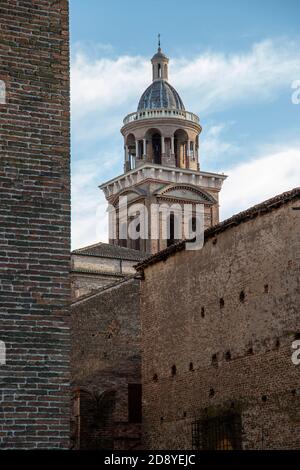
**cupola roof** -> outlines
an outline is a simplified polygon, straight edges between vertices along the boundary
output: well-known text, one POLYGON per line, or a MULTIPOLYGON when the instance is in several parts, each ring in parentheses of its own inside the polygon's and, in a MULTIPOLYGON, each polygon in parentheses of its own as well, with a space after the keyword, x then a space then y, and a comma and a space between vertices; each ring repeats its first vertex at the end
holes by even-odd
POLYGON ((168 67, 169 59, 162 51, 160 45, 160 34, 157 53, 153 56, 151 60, 153 71, 153 82, 144 92, 139 100, 138 111, 150 109, 163 109, 186 110, 178 93, 168 82, 168 67))
POLYGON ((145 91, 142 95, 139 102, 138 107, 138 111, 148 109, 159 109, 164 108, 181 110, 185 110, 184 105, 177 91, 165 80, 161 79, 162 80, 155 80, 145 91))

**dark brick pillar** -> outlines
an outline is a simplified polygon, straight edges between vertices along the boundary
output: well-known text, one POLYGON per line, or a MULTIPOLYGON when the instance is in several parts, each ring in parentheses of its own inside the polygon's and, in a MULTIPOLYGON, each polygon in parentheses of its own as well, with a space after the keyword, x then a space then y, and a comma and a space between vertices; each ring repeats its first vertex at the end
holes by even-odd
POLYGON ((69 282, 70 222, 70 184, 69 47, 68 0, 0 0, 0 136, 0 264, 0 340, 6 344, 6 365, 0 365, 0 448, 69 448, 69 314, 68 309, 70 290, 69 282))

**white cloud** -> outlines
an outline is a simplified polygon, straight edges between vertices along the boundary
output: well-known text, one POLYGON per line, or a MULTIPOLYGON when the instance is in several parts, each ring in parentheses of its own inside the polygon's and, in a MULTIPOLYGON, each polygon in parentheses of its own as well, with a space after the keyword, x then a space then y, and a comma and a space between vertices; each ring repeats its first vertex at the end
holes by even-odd
POLYGON ((107 112, 108 109, 118 109, 125 103, 131 102, 132 98, 137 98, 138 93, 143 91, 149 75, 149 63, 141 57, 122 56, 115 59, 103 58, 93 60, 82 52, 78 52, 75 56, 71 69, 71 86, 72 108, 77 117, 96 110, 100 113, 107 112))
MULTIPOLYGON (((222 220, 280 193, 300 185, 300 145, 294 147, 274 150, 263 156, 261 151, 258 156, 254 156, 250 161, 234 166, 226 172, 228 177, 220 194, 221 216, 222 220)), ((101 241, 107 242, 108 227, 107 223, 106 202, 104 196, 97 186, 98 182, 103 178, 103 172, 95 162, 87 165, 80 165, 75 172, 72 180, 73 196, 72 200, 73 214, 73 222, 72 243, 73 249, 101 241)))
POLYGON ((300 145, 294 147, 283 149, 274 150, 270 153, 264 156, 256 157, 247 162, 238 165, 227 171, 228 177, 220 194, 221 216, 222 220, 227 218, 238 212, 246 209, 269 198, 300 185, 300 145))
POLYGON ((218 158, 219 161, 222 156, 232 156, 236 154, 240 151, 239 144, 224 140, 222 133, 231 125, 222 123, 223 124, 213 125, 205 129, 203 135, 201 133, 200 145, 201 165, 209 165, 214 159, 218 158))
POLYGON ((95 42, 90 40, 86 40, 82 41, 79 41, 75 42, 72 46, 72 55, 76 57, 77 54, 83 54, 90 57, 91 58, 95 58, 100 54, 101 54, 105 53, 110 54, 114 52, 114 48, 112 44, 95 42))
POLYGON ((103 192, 98 187, 101 182, 107 179, 105 175, 110 171, 111 166, 114 166, 117 160, 117 155, 103 155, 104 164, 99 165, 100 158, 96 158, 86 161, 81 161, 74 165, 72 174, 72 248, 74 249, 95 243, 101 241, 107 241, 108 228, 107 223, 108 220, 106 211, 107 205, 103 192))
MULTIPOLYGON (((112 166, 117 175, 122 156, 116 154, 118 148, 109 136, 117 137, 123 116, 136 108, 139 97, 151 80, 151 66, 148 58, 124 56, 115 58, 109 57, 110 46, 101 45, 90 54, 83 48, 77 47, 72 65, 72 86, 71 90, 72 104, 73 135, 76 143, 82 144, 80 153, 86 152, 85 161, 73 162, 72 195, 72 239, 74 248, 107 239, 107 219, 105 198, 97 186, 112 174, 112 166), (98 144, 104 153, 91 159, 86 148, 95 148, 98 144), (113 155, 108 155, 111 147, 113 155)), ((284 41, 279 42, 268 40, 254 45, 245 53, 224 54, 208 51, 190 60, 182 59, 170 60, 170 81, 179 91, 187 107, 200 115, 222 109, 227 109, 234 104, 271 101, 283 90, 292 95, 291 83, 300 77, 300 44, 284 41)), ((229 176, 221 193, 221 214, 223 219, 267 198, 298 185, 300 180, 300 146, 290 144, 284 149, 263 149, 255 153, 250 161, 233 166, 226 172, 229 176)), ((204 130, 201 142, 201 163, 206 160, 206 166, 222 154, 227 158, 236 157, 240 149, 236 142, 228 141, 221 136, 227 125, 215 124, 204 130)), ((123 146, 120 136, 119 151, 123 146)), ((243 148, 243 158, 247 157, 243 148)))
MULTIPOLYGON (((188 60, 184 58, 170 60, 170 81, 179 91, 186 105, 194 112, 203 113, 212 112, 238 102, 252 102, 256 100, 272 100, 276 98, 278 91, 283 88, 290 90, 292 81, 300 77, 300 49, 299 44, 281 39, 280 41, 266 40, 253 45, 251 49, 244 53, 223 54, 212 51, 207 51, 200 55, 188 60)), ((106 113, 110 110, 116 110, 125 114, 136 109, 138 99, 146 87, 151 81, 151 66, 148 58, 138 56, 132 57, 127 55, 114 58, 102 57, 98 58, 92 57, 77 47, 71 69, 72 89, 72 109, 75 120, 85 114, 93 112, 106 113)))
POLYGON ((226 55, 212 52, 207 52, 191 61, 183 59, 174 61, 173 65, 174 73, 174 84, 181 90, 185 90, 191 102, 196 98, 198 111, 211 112, 239 102, 249 103, 258 100, 262 101, 275 99, 279 90, 283 88, 289 90, 293 79, 300 77, 300 51, 299 44, 291 41, 281 40, 266 40, 259 43, 254 44, 248 52, 239 54, 235 53, 226 55))

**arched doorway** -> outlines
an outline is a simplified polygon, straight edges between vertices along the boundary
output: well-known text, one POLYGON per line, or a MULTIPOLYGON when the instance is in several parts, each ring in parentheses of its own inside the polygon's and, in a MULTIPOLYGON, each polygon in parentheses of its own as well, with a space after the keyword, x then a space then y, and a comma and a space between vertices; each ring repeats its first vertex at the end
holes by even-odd
POLYGON ((72 401, 71 426, 71 449, 80 450, 113 449, 113 434, 114 412, 116 401, 116 390, 108 390, 98 393, 83 388, 79 388, 73 391, 72 401))

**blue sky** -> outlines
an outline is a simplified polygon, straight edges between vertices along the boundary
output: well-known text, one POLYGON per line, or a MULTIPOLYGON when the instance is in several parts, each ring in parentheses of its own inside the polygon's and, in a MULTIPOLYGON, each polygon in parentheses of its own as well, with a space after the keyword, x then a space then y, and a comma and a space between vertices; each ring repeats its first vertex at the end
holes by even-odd
POLYGON ((201 135, 200 162, 202 170, 224 172, 229 175, 221 195, 221 218, 226 217, 266 198, 298 185, 300 181, 300 106, 292 103, 292 84, 300 80, 300 2, 296 0, 264 0, 240 1, 234 0, 204 1, 188 0, 184 2, 165 0, 161 1, 111 0, 71 0, 72 146, 72 199, 73 205, 72 228, 73 248, 107 239, 106 206, 104 197, 98 188, 99 184, 121 173, 123 166, 123 144, 120 132, 123 116, 135 110, 140 96, 151 80, 150 60, 157 47, 157 33, 161 32, 162 49, 170 58, 170 82, 178 91, 187 109, 199 115, 203 131, 201 135))

